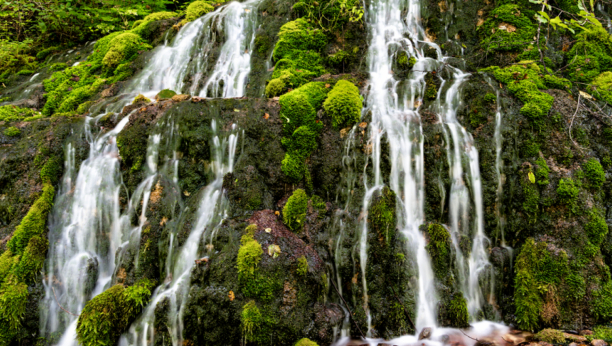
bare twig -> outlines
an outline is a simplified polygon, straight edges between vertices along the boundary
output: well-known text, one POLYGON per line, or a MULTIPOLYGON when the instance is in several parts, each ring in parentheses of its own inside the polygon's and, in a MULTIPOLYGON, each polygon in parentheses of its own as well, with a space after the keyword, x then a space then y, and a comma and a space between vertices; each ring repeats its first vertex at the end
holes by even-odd
POLYGON ((56 302, 59 307, 65 312, 73 316, 78 317, 78 315, 76 315, 68 311, 64 308, 62 306, 59 302, 56 296, 56 295, 53 285, 52 287, 51 285, 54 296, 56 302))
POLYGON ((463 334, 469 338, 475 341, 479 342, 480 340, 474 338, 466 334, 461 330, 460 330, 462 334, 463 334))
POLYGON ((330 281, 334 287, 337 293, 343 302, 349 313, 349 315, 351 319, 359 331, 361 335, 362 339, 366 340, 365 339, 365 337, 362 331, 357 323, 357 321, 355 321, 352 315, 352 313, 348 305, 340 293, 338 289, 335 284, 333 279, 330 280, 330 281))
POLYGON ((569 135, 570 139, 576 146, 581 147, 573 140, 572 135, 572 128, 574 120, 580 106, 581 95, 579 92, 578 96, 577 105, 575 112, 572 117, 569 128, 569 135))

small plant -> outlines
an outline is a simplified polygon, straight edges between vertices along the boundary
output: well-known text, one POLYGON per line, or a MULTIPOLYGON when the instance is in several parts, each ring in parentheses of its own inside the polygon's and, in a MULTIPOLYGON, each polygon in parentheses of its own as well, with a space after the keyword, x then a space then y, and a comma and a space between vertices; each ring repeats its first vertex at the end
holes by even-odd
POLYGON ((238 253, 237 262, 237 267, 239 275, 242 276, 250 277, 255 274, 255 270, 260 261, 263 254, 263 250, 260 244, 255 240, 245 235, 242 240, 243 243, 240 248, 238 253))
POLYGON ((541 158, 538 158, 535 163, 536 163, 537 167, 535 177, 536 175, 538 185, 544 186, 549 184, 549 175, 550 169, 545 159, 541 158))
POLYGON ((535 335, 536 338, 541 341, 554 344, 561 344, 565 342, 565 338, 562 332, 558 330, 554 329, 543 329, 535 335))
POLYGON ((307 211, 308 205, 308 198, 305 191, 302 189, 297 189, 288 200, 283 209, 283 220, 286 226, 293 231, 299 232, 303 229, 307 211))
POLYGON ((300 340, 293 346, 317 346, 319 345, 315 342, 314 342, 307 338, 304 338, 300 340))
POLYGON ((579 193, 579 189, 571 178, 567 178, 565 179, 561 179, 557 189, 557 193, 561 199, 565 204, 572 205, 574 204, 579 193))
POLYGON ((17 128, 13 126, 12 126, 5 129, 4 134, 9 137, 15 137, 20 135, 21 133, 20 129, 17 128))
POLYGON ((449 304, 449 314, 452 321, 452 326, 461 328, 469 326, 469 315, 467 307, 467 303, 465 299, 461 293, 455 293, 452 299, 449 304))
POLYGON ((298 259, 298 263, 297 274, 301 276, 305 276, 307 273, 309 268, 307 260, 305 256, 300 256, 298 259))
POLYGON ((590 158, 583 166, 584 171, 589 182, 590 187, 595 188, 600 188, 605 181, 605 172, 602 166, 598 160, 594 158, 590 158))

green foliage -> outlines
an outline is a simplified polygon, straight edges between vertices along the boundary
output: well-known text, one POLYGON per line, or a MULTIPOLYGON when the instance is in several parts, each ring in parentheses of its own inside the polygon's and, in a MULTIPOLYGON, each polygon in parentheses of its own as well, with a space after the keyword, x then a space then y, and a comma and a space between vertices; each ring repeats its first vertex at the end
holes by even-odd
POLYGON ((606 320, 612 317, 612 280, 607 280, 605 283, 601 284, 599 288, 592 291, 592 299, 590 303, 591 307, 591 311, 595 317, 602 320, 606 320))
POLYGON ((13 126, 11 126, 4 130, 3 134, 9 137, 15 137, 20 135, 21 133, 20 129, 17 128, 13 126))
POLYGON ((576 35, 576 42, 567 54, 569 61, 567 70, 569 79, 573 81, 584 83, 588 83, 600 75, 600 73, 612 69, 612 42, 609 35, 606 30, 595 20, 590 23, 582 27, 582 31, 576 35))
MULTIPOLYGON (((0 76, 10 73, 14 73, 23 68, 31 70, 35 70, 38 66, 35 58, 29 55, 31 48, 32 40, 27 40, 23 42, 18 42, 6 40, 0 38, 0 76)), ((4 78, 0 77, 0 81, 4 78)))
POLYGON ((61 165, 62 163, 60 159, 53 155, 52 155, 43 166, 40 173, 41 180, 45 183, 55 184, 57 182, 59 174, 61 173, 61 165))
POLYGON ((29 283, 33 282, 37 274, 39 274, 44 264, 48 247, 48 240, 42 236, 33 236, 30 240, 14 271, 17 276, 24 282, 29 283))
POLYGON ((304 161, 302 157, 292 155, 291 153, 286 153, 284 158, 281 163, 281 168, 284 174, 291 180, 296 182, 301 180, 304 176, 305 171, 306 169, 304 161))
POLYGON ((591 243, 598 247, 600 246, 608 232, 608 226, 605 219, 598 210, 594 210, 589 213, 590 220, 584 227, 587 234, 591 243))
POLYGON ((255 240, 251 237, 247 237, 243 236, 243 243, 240 247, 238 254, 237 261, 237 268, 239 276, 246 277, 251 277, 255 274, 255 270, 260 261, 263 254, 263 250, 260 244, 255 240))
POLYGON ((107 52, 102 60, 103 65, 110 68, 119 66, 121 63, 132 60, 137 54, 139 50, 147 50, 152 48, 144 42, 139 35, 125 32, 113 37, 109 44, 107 52))
POLYGON ((337 129, 351 126, 359 121, 361 117, 361 110, 363 107, 362 101, 359 94, 359 89, 351 82, 344 80, 340 80, 336 84, 323 104, 324 111, 332 118, 333 127, 337 129))
POLYGON ((597 159, 591 158, 582 167, 589 182, 590 187, 595 188, 600 188, 605 181, 605 174, 604 170, 602 166, 597 159))
POLYGON ((214 7, 206 1, 194 1, 187 7, 185 19, 181 22, 184 23, 191 22, 204 15, 214 10, 214 7))
POLYGON ((554 344, 560 344, 565 342, 565 338, 562 331, 554 329, 550 329, 548 328, 542 330, 535 335, 535 338, 541 341, 554 344))
MULTIPOLYGON (((16 331, 21 327, 21 321, 25 314, 28 295, 27 285, 25 283, 21 282, 13 275, 9 275, 6 279, 0 286, 0 325, 3 325, 7 332, 16 331)), ((0 342, 3 338, 2 333, 4 331, 0 328, 0 342)))
MULTIPOLYGON (((427 233, 429 240, 426 249, 430 255, 434 272, 438 279, 443 279, 448 275, 450 262, 450 236, 448 231, 441 224, 430 224, 427 229, 427 233)), ((455 295, 459 298, 463 296, 455 295)))
POLYGON ((569 270, 568 261, 568 257, 565 251, 561 250, 557 252, 549 252, 547 243, 543 242, 536 243, 532 238, 528 238, 522 247, 516 261, 515 271, 516 275, 514 279, 515 287, 514 299, 516 308, 515 314, 517 323, 519 328, 532 331, 538 328, 540 321, 540 315, 543 304, 542 292, 546 292, 551 287, 555 287, 559 285, 563 278, 567 276, 569 270))
POLYGON ((303 229, 306 216, 308 205, 308 197, 303 189, 296 189, 293 193, 289 198, 283 209, 283 220, 285 224, 290 229, 295 232, 299 232, 303 229))
POLYGON ((550 169, 545 159, 543 158, 538 158, 535 162, 537 166, 535 176, 536 176, 538 185, 544 186, 549 184, 549 175, 550 169))
POLYGON ((570 205, 574 205, 578 196, 579 189, 571 178, 567 178, 565 179, 561 179, 557 188, 557 193, 562 201, 566 204, 570 205))
POLYGON ((516 51, 521 50, 528 44, 532 42, 536 32, 536 27, 530 18, 532 18, 534 12, 517 4, 509 3, 497 7, 488 14, 487 19, 478 29, 482 38, 480 43, 485 50, 504 51, 516 51))
POLYGON ((455 293, 452 300, 449 303, 448 309, 451 320, 452 326, 457 327, 464 327, 469 326, 469 315, 467 307, 467 302, 461 293, 455 293))
POLYGON ((52 207, 55 191, 52 185, 48 184, 44 184, 42 195, 37 199, 21 222, 16 228, 12 236, 7 245, 8 247, 14 254, 21 255, 32 237, 37 236, 44 236, 46 229, 47 216, 52 207))
POLYGON ((306 20, 322 30, 332 32, 343 31, 343 27, 350 22, 356 22, 360 21, 364 13, 361 4, 358 0, 340 0, 336 1, 326 0, 317 1, 313 0, 302 0, 293 5, 293 10, 299 15, 303 16, 306 20))
POLYGON ((307 338, 302 338, 304 339, 300 339, 294 346, 318 346, 318 344, 316 342, 312 341, 311 340, 307 338))
POLYGON ((309 269, 308 263, 306 257, 302 255, 298 259, 298 263, 297 274, 300 276, 305 276, 308 272, 308 267, 309 269))
POLYGON ((392 190, 385 186, 381 191, 376 193, 368 210, 368 221, 371 230, 375 231, 381 244, 388 244, 392 239, 395 234, 396 224, 396 195, 392 190))
POLYGON ((151 100, 143 95, 142 94, 138 94, 134 99, 132 103, 133 104, 137 104, 142 102, 147 103, 151 103, 151 100))
POLYGON ((246 342, 253 342, 258 341, 259 332, 262 326, 265 322, 264 316, 262 314, 254 301, 250 301, 243 306, 243 310, 241 314, 242 333, 246 345, 246 342))
POLYGON ((592 339, 598 339, 603 340, 609 343, 612 342, 612 328, 605 326, 595 326, 593 329, 592 339))
POLYGON ((113 286, 102 293, 96 296, 87 303, 82 311, 77 323, 77 338, 80 344, 87 346, 109 345, 116 344, 120 336, 136 318, 147 303, 151 295, 152 284, 145 279, 126 289, 123 285, 119 284, 113 286))
POLYGON ((41 113, 28 108, 22 108, 10 105, 5 106, 0 106, 0 121, 7 121, 7 122, 23 120, 27 121, 33 117, 41 115, 39 114, 41 113))
POLYGON ((495 78, 499 81, 507 85, 508 89, 520 99, 524 104, 520 111, 525 116, 537 123, 549 112, 555 99, 550 95, 538 90, 548 88, 540 76, 540 68, 535 64, 519 64, 501 68, 494 66, 486 69, 483 71, 492 71, 495 78))
POLYGON ((599 98, 605 101, 610 104, 612 104, 612 72, 608 71, 604 72, 595 78, 591 83, 588 89, 596 95, 599 98))
POLYGON ((266 97, 272 98, 281 95, 286 89, 286 85, 284 81, 280 78, 276 78, 271 80, 270 80, 266 86, 265 91, 266 97))

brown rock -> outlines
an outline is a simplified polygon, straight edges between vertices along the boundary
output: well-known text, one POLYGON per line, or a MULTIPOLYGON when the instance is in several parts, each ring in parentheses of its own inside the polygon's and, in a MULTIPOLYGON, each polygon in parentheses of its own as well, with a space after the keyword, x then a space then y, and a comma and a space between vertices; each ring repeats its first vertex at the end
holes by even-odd
POLYGON ((583 336, 567 333, 563 333, 564 336, 567 340, 578 343, 582 343, 586 342, 586 338, 583 336))
POLYGON ((578 344, 574 342, 573 342, 568 345, 569 346, 578 346, 578 344))
POLYGON ((543 346, 553 346, 553 345, 544 341, 541 341, 537 343, 540 345, 543 346))
POLYGON ((591 335, 594 333, 590 330, 581 330, 579 334, 584 336, 587 335, 591 335))
POLYGON ((594 346, 608 346, 608 343, 603 340, 599 339, 595 339, 591 341, 591 345, 594 346))
POLYGON ((418 340, 422 340, 429 339, 431 335, 431 328, 427 327, 426 328, 422 328, 424 329, 419 333, 418 340))
POLYGON ((180 95, 176 95, 172 96, 172 100, 176 102, 181 102, 187 100, 188 100, 192 97, 190 95, 186 94, 178 94, 180 95))

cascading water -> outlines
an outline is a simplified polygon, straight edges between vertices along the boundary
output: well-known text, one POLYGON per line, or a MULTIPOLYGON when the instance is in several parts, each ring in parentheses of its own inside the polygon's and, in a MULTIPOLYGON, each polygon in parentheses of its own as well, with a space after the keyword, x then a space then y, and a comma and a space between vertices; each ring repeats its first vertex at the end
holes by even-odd
MULTIPOLYGON (((215 177, 213 181, 205 187, 202 193, 198 210, 196 224, 177 254, 174 262, 168 261, 166 282, 154 292, 151 302, 143 312, 141 317, 131 326, 129 331, 121 337, 120 345, 140 345, 145 346, 154 343, 155 337, 154 323, 156 305, 166 299, 170 301, 170 308, 168 314, 168 328, 171 335, 173 345, 182 345, 184 308, 191 283, 191 272, 198 258, 200 241, 206 236, 205 232, 215 225, 215 221, 220 222, 226 212, 222 194, 223 175, 232 172, 238 136, 237 137, 235 126, 227 138, 221 140, 217 132, 216 123, 213 119, 212 125, 213 133, 213 160, 211 164, 215 177)), ((170 240, 170 252, 176 241, 174 233, 170 240)))
POLYGON ((250 0, 243 2, 232 2, 185 25, 171 42, 159 47, 147 65, 130 86, 128 91, 141 93, 146 96, 155 96, 160 90, 167 89, 207 97, 240 97, 244 95, 247 79, 250 72, 250 59, 254 44, 255 32, 257 25, 257 7, 262 0, 250 0), (208 65, 214 50, 222 42, 216 63, 211 69, 208 65))
POLYGON ((74 184, 75 156, 73 146, 67 145, 65 171, 50 223, 50 249, 48 255, 45 283, 45 297, 42 303, 41 329, 50 333, 65 331, 58 345, 75 345, 77 316, 84 307, 87 301, 107 288, 115 268, 115 254, 121 243, 124 235, 120 226, 120 214, 119 195, 122 182, 116 137, 129 120, 129 116, 125 116, 114 129, 95 138, 91 131, 91 126, 98 118, 85 118, 85 132, 90 144, 89 158, 82 163, 74 184))
MULTIPOLYGON (((418 113, 425 87, 425 72, 435 65, 435 60, 424 57, 415 42, 421 42, 424 33, 420 23, 420 4, 416 1, 399 2, 390 0, 379 0, 371 3, 366 20, 370 30, 369 62, 371 87, 367 99, 367 111, 372 111, 372 121, 370 125, 374 179, 372 187, 365 181, 366 191, 363 210, 367 211, 373 192, 381 188, 383 183, 380 166, 381 149, 381 138, 384 133, 389 144, 391 167, 389 186, 398 195, 398 228, 408 241, 408 245, 415 257, 419 275, 416 324, 417 329, 436 326, 435 309, 436 301, 434 285, 434 277, 429 257, 425 248, 425 240, 419 229, 424 219, 424 185, 423 138, 420 117, 418 113), (403 83, 395 80, 391 71, 393 59, 401 52, 405 52, 410 56, 418 57, 411 78, 403 83), (408 13, 403 18, 402 13, 408 13)), ((361 238, 361 264, 363 273, 367 264, 366 241, 367 225, 364 223, 361 238)), ((363 274, 364 295, 367 295, 367 284, 363 274)))
MULTIPOLYGON (((467 301, 468 311, 471 317, 475 318, 482 308, 483 299, 478 277, 489 265, 488 256, 486 251, 488 240, 484 233, 484 218, 482 202, 482 192, 478 154, 472 137, 457 120, 456 113, 462 101, 460 89, 469 75, 458 70, 452 69, 453 80, 446 90, 444 99, 438 96, 438 109, 440 121, 444 124, 451 184, 449 212, 451 236, 457 258, 460 285, 467 301), (466 268, 464 264, 464 257, 460 246, 461 238, 466 236, 471 239, 472 245, 466 268), (464 179, 466 169, 470 180, 469 185, 471 193, 467 183, 464 179), (471 211, 473 216, 472 225, 473 230, 469 229, 471 211), (466 161, 467 166, 463 167, 466 161)), ((442 90, 446 82, 441 86, 442 90)))

